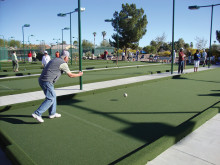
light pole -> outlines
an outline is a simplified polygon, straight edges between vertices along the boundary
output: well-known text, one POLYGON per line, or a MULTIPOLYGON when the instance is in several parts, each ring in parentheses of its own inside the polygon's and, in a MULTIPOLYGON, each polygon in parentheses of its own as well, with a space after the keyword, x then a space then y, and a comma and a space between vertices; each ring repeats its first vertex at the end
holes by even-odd
MULTIPOLYGON (((1 36, 3 37, 4 45, 3 53, 4 52, 3 54, 5 54, 5 43, 4 36, 3 35, 0 35, 1 36)), ((1 63, 0 65, 0 71, 1 69, 1 63)), ((1 62, 1 58, 0 56, 0 60, 1 62)))
POLYGON ((25 56, 24 43, 24 27, 30 27, 30 24, 25 24, 22 26, 23 40, 23 47, 24 59, 24 63, 25 61, 25 56))
POLYGON ((200 6, 194 5, 196 6, 189 6, 188 9, 193 10, 194 10, 204 7, 211 7, 211 19, 210 34, 210 38, 209 53, 209 59, 208 68, 210 68, 211 61, 210 57, 211 59, 211 55, 212 51, 211 52, 212 47, 211 43, 212 37, 212 29, 213 15, 213 7, 216 6, 220 5, 220 4, 211 4, 213 5, 200 6))
POLYGON ((12 36, 8 38, 8 41, 13 38, 15 37, 12 36))
MULTIPOLYGON (((79 71, 82 71, 82 52, 81 37, 81 12, 82 11, 78 10, 78 34, 79 44, 78 42, 79 46, 79 71)), ((80 81, 80 90, 84 89, 83 88, 82 76, 79 77, 80 81)), ((80 0, 78 0, 78 9, 81 9, 81 5, 80 0)))
MULTIPOLYGON (((64 17, 68 14, 70 15, 70 47, 71 61, 71 66, 72 64, 72 33, 71 18, 71 14, 75 12, 78 12, 78 8, 77 7, 74 11, 66 13, 61 13, 57 14, 57 16, 64 17)), ((81 8, 81 12, 85 11, 85 8, 81 8)))
POLYGON ((8 46, 11 46, 9 45, 10 39, 15 38, 12 36, 8 38, 8 46))
POLYGON ((30 51, 30 42, 29 37, 33 37, 34 35, 32 35, 32 34, 28 36, 29 49, 30 51))
POLYGON ((58 42, 60 39, 61 38, 57 39, 54 38, 52 39, 58 41, 56 42, 57 44, 57 48, 59 52, 58 43, 58 42))
MULTIPOLYGON (((119 27, 119 21, 125 19, 130 19, 133 17, 131 16, 126 16, 121 18, 120 19, 119 14, 117 11, 116 23, 117 37, 117 52, 116 65, 118 65, 118 61, 119 51, 119 33, 118 35, 119 27)), ((115 20, 113 19, 106 19, 105 22, 112 22, 115 20)))
POLYGON ((43 43, 44 40, 37 40, 35 41, 39 41, 40 46, 39 47, 42 52, 44 52, 44 48, 43 43))
POLYGON ((41 44, 45 47, 43 47, 44 51, 43 49, 44 52, 46 49, 46 47, 45 40, 41 40, 43 44, 41 44))
POLYGON ((65 27, 66 28, 62 29, 62 53, 63 51, 63 30, 69 30, 71 28, 65 27))
MULTIPOLYGON (((73 37, 71 38, 76 38, 78 40, 76 41, 77 43, 78 44, 74 44, 75 41, 73 41, 73 45, 79 48, 78 42, 79 43, 78 37, 73 37)), ((77 56, 75 54, 75 63, 77 66, 77 56)))
POLYGON ((172 57, 171 64, 171 74, 173 74, 173 67, 174 61, 175 61, 173 57, 174 57, 174 26, 175 12, 175 0, 173 0, 173 11, 172 26, 172 54, 171 59, 172 57))

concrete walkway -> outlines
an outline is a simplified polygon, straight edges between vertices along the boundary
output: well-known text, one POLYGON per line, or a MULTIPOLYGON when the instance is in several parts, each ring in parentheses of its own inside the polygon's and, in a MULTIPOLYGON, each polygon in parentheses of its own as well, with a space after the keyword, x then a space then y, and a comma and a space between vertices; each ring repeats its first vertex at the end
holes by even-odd
POLYGON ((147 165, 220 165, 220 155, 219 157, 220 149, 220 114, 218 114, 212 118, 190 134, 174 145, 169 148, 164 152, 158 156, 153 160, 147 163, 147 165))
MULTIPOLYGON (((220 113, 210 120, 186 137, 179 142, 168 149, 156 158, 148 163, 147 165, 208 165, 220 165, 220 158, 217 153, 220 153, 220 142, 219 138, 220 134, 220 113)), ((79 85, 60 88, 56 88, 57 96, 78 93, 86 91, 92 91, 92 90, 105 88, 132 83, 151 80, 175 75, 179 74, 175 71, 173 75, 169 73, 164 73, 148 75, 121 79, 99 82, 87 84, 83 84, 83 90, 79 90, 79 85)), ((31 92, 20 94, 5 96, 0 97, 0 106, 4 106, 13 104, 20 103, 42 99, 46 98, 45 97, 42 91, 37 91, 35 92, 31 92)), ((2 165, 11 165, 10 161, 5 157, 4 153, 0 149, 0 160, 2 165)), ((185 73, 193 72, 193 69, 186 69, 185 73)), ((209 68, 204 68, 200 67, 199 71, 207 70, 209 68)), ((210 67, 214 68, 215 66, 210 67)))

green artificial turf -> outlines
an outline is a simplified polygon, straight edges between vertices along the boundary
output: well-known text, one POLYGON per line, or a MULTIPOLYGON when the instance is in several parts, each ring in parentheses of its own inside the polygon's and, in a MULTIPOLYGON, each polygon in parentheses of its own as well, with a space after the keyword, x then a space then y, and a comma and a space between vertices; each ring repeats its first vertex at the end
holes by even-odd
MULTIPOLYGON (((158 71, 164 72, 169 69, 170 69, 170 65, 148 65, 150 66, 145 65, 147 66, 138 67, 126 68, 112 69, 93 71, 85 71, 83 77, 83 82, 84 84, 89 83, 108 80, 123 78, 137 76, 144 75, 148 74, 155 73, 158 71)), ((12 94, 15 94, 34 91, 41 90, 38 83, 38 78, 39 76, 35 77, 32 77, 13 79, 0 80, 0 96, 12 94)), ((70 78, 66 75, 62 75, 55 85, 55 88, 60 87, 68 86, 77 85, 79 84, 79 80, 78 78, 72 79, 70 78)), ((175 66, 174 69, 177 69, 177 66, 175 66)), ((186 66, 189 68, 192 66, 186 66)))
POLYGON ((188 133, 193 130, 206 120, 216 114, 219 109, 219 102, 220 90, 219 86, 220 80, 219 75, 220 69, 216 69, 207 71, 183 75, 172 79, 162 79, 159 81, 146 82, 100 90, 74 95, 72 98, 67 96, 58 98, 58 104, 57 111, 63 115, 58 119, 47 119, 48 112, 44 113, 43 116, 45 123, 39 124, 31 117, 31 113, 40 105, 40 101, 3 107, 0 113, 0 123, 2 132, 13 141, 11 145, 19 146, 20 152, 14 152, 19 157, 25 153, 27 159, 19 161, 24 162, 32 162, 40 165, 73 164, 81 165, 88 164, 92 165, 103 164, 144 164, 176 142, 188 133), (126 98, 122 95, 126 92, 129 95, 126 98))

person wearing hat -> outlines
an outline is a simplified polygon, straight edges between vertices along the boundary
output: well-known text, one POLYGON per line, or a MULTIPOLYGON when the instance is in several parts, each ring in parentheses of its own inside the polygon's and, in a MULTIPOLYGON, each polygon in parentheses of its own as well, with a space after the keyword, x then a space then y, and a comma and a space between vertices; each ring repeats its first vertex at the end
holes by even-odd
POLYGON ((199 50, 196 50, 196 53, 194 55, 194 72, 197 72, 199 67, 200 61, 200 54, 199 50))
POLYGON ((42 66, 45 68, 48 62, 51 60, 50 56, 49 56, 47 51, 44 51, 44 55, 42 59, 42 66))
POLYGON ((185 54, 183 52, 183 48, 180 48, 179 57, 179 61, 178 74, 181 72, 182 74, 183 72, 184 64, 184 60, 185 54))
POLYGON ((56 112, 56 108, 57 104, 56 99, 56 94, 54 89, 54 85, 57 81, 63 72, 67 72, 65 73, 71 78, 73 78, 78 77, 83 75, 83 72, 79 72, 78 74, 72 73, 69 68, 67 63, 69 60, 69 52, 67 51, 63 51, 60 58, 55 58, 49 62, 43 70, 39 78, 39 84, 43 91, 45 95, 46 96, 44 101, 40 106, 32 115, 32 117, 36 119, 40 122, 44 122, 44 121, 41 116, 47 109, 49 112, 49 117, 50 119, 57 118, 61 117, 61 114, 57 113, 56 112))

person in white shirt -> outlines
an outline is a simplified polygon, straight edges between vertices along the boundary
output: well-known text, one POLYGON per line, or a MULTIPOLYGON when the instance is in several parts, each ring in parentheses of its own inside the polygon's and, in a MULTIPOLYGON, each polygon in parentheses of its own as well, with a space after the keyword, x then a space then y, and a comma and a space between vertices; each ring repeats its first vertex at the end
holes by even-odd
POLYGON ((16 53, 17 52, 13 51, 12 56, 12 60, 13 68, 14 72, 18 72, 18 68, 19 66, 17 58, 16 53))
POLYGON ((207 54, 204 48, 203 51, 202 56, 204 61, 203 62, 203 66, 204 68, 206 64, 207 54))
POLYGON ((45 68, 48 62, 51 60, 50 56, 49 56, 47 51, 44 51, 44 55, 42 59, 42 66, 45 68))
POLYGON ((33 53, 32 57, 34 62, 36 62, 36 59, 37 55, 35 51, 33 51, 33 53))

